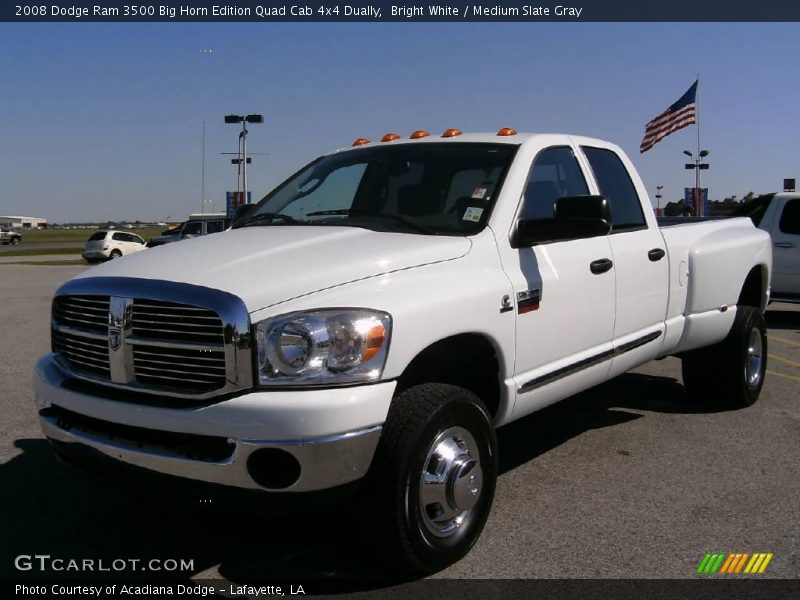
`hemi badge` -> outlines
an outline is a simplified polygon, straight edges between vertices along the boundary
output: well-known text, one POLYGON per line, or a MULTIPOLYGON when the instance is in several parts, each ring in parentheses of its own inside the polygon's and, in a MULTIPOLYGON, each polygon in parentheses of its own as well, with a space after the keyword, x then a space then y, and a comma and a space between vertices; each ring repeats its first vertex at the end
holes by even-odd
POLYGON ((534 311, 539 309, 541 296, 540 289, 536 288, 537 289, 523 291, 517 293, 517 298, 518 314, 523 314, 534 311))

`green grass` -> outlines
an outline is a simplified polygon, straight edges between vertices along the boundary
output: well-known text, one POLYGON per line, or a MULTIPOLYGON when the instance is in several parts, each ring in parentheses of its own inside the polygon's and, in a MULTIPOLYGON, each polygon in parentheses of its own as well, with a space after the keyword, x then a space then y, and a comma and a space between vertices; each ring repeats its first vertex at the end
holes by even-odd
POLYGON ((74 259, 70 260, 64 260, 58 261, 52 260, 30 261, 20 261, 16 262, 0 263, 0 268, 4 265, 26 265, 49 266, 72 266, 79 265, 90 266, 82 259, 74 259))
POLYGON ((0 253, 0 257, 34 256, 51 255, 65 255, 69 254, 80 255, 82 251, 82 247, 60 247, 56 246, 45 248, 30 248, 26 249, 23 245, 14 250, 5 251, 0 253))
MULTIPOLYGON (((77 229, 75 230, 22 230, 23 244, 28 243, 84 243, 92 234, 101 229, 77 229)), ((119 230, 136 234, 147 240, 152 237, 157 236, 168 227, 148 227, 150 228, 132 229, 130 230, 124 229, 119 230)))

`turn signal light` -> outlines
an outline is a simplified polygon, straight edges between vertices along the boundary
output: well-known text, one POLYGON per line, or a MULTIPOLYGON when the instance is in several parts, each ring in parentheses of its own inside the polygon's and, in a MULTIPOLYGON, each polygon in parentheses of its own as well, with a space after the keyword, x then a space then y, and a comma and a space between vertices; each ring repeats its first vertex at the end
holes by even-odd
POLYGON ((452 128, 453 129, 448 129, 443 132, 442 137, 445 138, 454 137, 460 135, 462 135, 462 131, 458 129, 452 128))
POLYGON ((427 137, 431 134, 427 131, 423 130, 416 130, 410 135, 410 139, 419 139, 425 137, 427 137))
POLYGON ((381 142, 389 142, 400 138, 401 137, 399 134, 395 133, 387 133, 381 138, 381 142))
POLYGON ((507 127, 503 127, 505 128, 501 128, 497 133, 497 136, 512 136, 517 134, 517 131, 515 129, 507 127))
POLYGON ((362 362, 366 362, 368 361, 378 354, 385 340, 386 334, 384 326, 381 324, 377 324, 368 331, 366 335, 366 348, 362 356, 362 362))
POLYGON ((358 146, 370 143, 370 140, 369 140, 365 138, 358 138, 353 142, 352 146, 358 146))

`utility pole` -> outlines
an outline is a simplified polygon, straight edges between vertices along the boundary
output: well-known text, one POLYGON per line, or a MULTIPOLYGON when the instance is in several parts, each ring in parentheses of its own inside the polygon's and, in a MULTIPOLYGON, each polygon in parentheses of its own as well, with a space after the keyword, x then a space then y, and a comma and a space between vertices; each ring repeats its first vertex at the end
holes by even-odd
POLYGON ((662 197, 661 190, 662 190, 664 186, 662 185, 657 185, 657 191, 655 197, 657 201, 657 206, 656 215, 658 216, 662 216, 661 213, 661 209, 660 204, 662 197))
POLYGON ((695 184, 693 198, 699 214, 700 210, 700 170, 706 170, 711 166, 707 163, 703 163, 702 159, 709 155, 709 150, 698 150, 697 156, 693 155, 692 151, 684 150, 683 153, 693 159, 693 163, 685 163, 685 169, 689 170, 694 169, 695 171, 695 184))
POLYGON ((201 213, 204 213, 205 199, 204 186, 205 188, 205 121, 202 121, 202 152, 201 175, 201 213))

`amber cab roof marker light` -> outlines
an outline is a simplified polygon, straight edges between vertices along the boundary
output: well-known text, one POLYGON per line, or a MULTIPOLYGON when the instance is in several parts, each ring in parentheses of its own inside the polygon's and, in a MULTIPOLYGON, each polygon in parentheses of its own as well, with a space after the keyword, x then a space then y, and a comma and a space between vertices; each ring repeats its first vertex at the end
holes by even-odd
POLYGON ((381 142, 389 142, 400 138, 401 137, 399 134, 395 133, 387 133, 381 138, 381 142))
POLYGON ((497 132, 497 136, 512 136, 517 134, 517 131, 515 129, 507 127, 503 127, 497 132))
POLYGON ((452 128, 444 131, 442 135, 443 138, 455 137, 456 136, 462 135, 462 131, 459 129, 452 128))
POLYGON ((410 139, 419 139, 421 138, 430 136, 430 132, 423 130, 417 130, 410 134, 410 139))
POLYGON ((370 143, 370 140, 365 138, 358 138, 353 142, 352 146, 358 146, 370 143))

